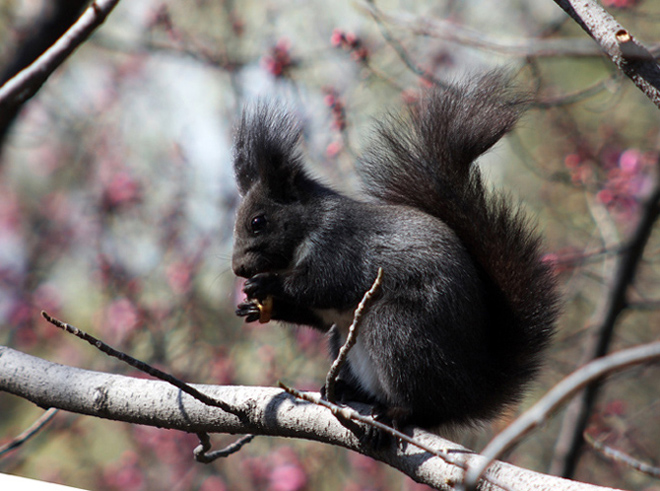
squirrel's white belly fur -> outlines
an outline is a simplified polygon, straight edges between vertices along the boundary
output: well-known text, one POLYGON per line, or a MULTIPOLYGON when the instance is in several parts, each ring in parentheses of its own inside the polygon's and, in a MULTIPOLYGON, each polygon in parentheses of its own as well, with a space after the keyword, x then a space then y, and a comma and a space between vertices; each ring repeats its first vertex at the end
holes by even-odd
MULTIPOLYGON (((380 396, 385 395, 389 398, 390 394, 388 394, 384 386, 381 382, 379 378, 369 350, 365 345, 364 337, 358 334, 356 342, 350 350, 347 357, 349 364, 350 370, 360 385, 367 393, 380 396)), ((354 312, 350 310, 342 312, 336 309, 316 309, 315 311, 323 320, 328 325, 335 325, 339 333, 342 345, 345 343, 349 330, 354 318, 354 312)))

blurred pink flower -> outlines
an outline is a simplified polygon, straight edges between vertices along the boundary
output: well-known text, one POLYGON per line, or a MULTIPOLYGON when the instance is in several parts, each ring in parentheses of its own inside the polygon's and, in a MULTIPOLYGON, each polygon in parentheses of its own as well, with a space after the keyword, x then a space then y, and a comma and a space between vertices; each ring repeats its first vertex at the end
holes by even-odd
POLYGON ((103 192, 103 203, 106 208, 113 209, 120 206, 138 202, 141 198, 141 186, 127 171, 120 171, 113 175, 109 181, 105 184, 105 188, 103 192))
POLYGON ((137 327, 139 320, 139 312, 130 300, 123 297, 112 302, 105 310, 104 321, 103 325, 111 337, 113 342, 123 340, 131 331, 137 327))
POLYGON ((105 483, 109 488, 124 491, 139 491, 145 488, 145 479, 144 474, 140 467, 139 459, 137 453, 129 450, 123 453, 119 462, 108 465, 105 469, 103 475, 105 483))
POLYGON ((210 476, 203 482, 199 489, 201 491, 226 491, 227 487, 224 481, 218 476, 210 476))
POLYGON ((326 150, 326 156, 330 158, 334 158, 335 157, 340 153, 343 148, 343 146, 341 142, 332 142, 327 145, 326 150))
POLYGON ((166 275, 168 283, 173 292, 179 295, 185 294, 190 290, 191 284, 191 268, 189 264, 182 261, 171 263, 166 269, 166 275))
MULTIPOLYGON (((338 131, 343 131, 347 126, 345 106, 343 101, 336 89, 330 86, 327 86, 322 89, 324 93, 324 104, 329 107, 331 111, 331 128, 338 131)), ((328 146, 327 153, 330 147, 328 146)))
POLYGON ((289 463, 285 463, 276 466, 270 473, 269 480, 269 491, 298 491, 303 489, 307 484, 307 476, 299 464, 289 463))
POLYGON ((269 466, 267 459, 254 457, 250 457, 242 460, 240 464, 242 468, 242 472, 257 489, 263 489, 265 484, 268 480, 269 466))
POLYGON ((16 193, 4 186, 0 185, 0 233, 5 234, 3 233, 15 232, 19 227, 22 221, 20 206, 16 193))
POLYGON ((219 348, 215 350, 210 362, 211 366, 210 365, 211 378, 215 383, 223 385, 234 383, 235 369, 234 361, 228 354, 226 349, 219 348))
POLYGON ((641 158, 642 156, 640 151, 636 149, 628 149, 621 153, 619 160, 619 166, 624 172, 629 173, 634 173, 638 172, 641 168, 641 158))
POLYGON ((609 204, 614 200, 614 196, 610 189, 604 189, 600 191, 597 194, 598 199, 604 204, 609 204))
POLYGON ((619 9, 623 9, 635 7, 637 4, 641 3, 641 0, 602 0, 603 6, 608 7, 619 9))
POLYGON ((41 283, 34 292, 32 300, 35 310, 38 309, 39 311, 44 310, 53 315, 61 308, 62 300, 60 290, 55 284, 49 283, 41 283))
POLYGON ((136 426, 131 428, 135 439, 139 444, 141 448, 146 449, 153 453, 160 461, 171 466, 178 464, 183 465, 182 469, 177 469, 171 468, 172 471, 186 472, 187 466, 186 462, 191 450, 199 443, 195 435, 167 429, 144 426, 136 426))
POLYGON ((366 61, 369 56, 369 50, 364 44, 361 38, 352 32, 347 32, 339 28, 335 28, 331 35, 330 41, 332 46, 336 48, 340 48, 350 53, 351 57, 354 61, 361 62, 366 61))
POLYGON ((291 41, 287 38, 281 38, 275 45, 271 47, 268 53, 262 57, 260 64, 263 69, 275 77, 283 77, 287 76, 290 69, 296 64, 290 54, 291 46, 291 41))

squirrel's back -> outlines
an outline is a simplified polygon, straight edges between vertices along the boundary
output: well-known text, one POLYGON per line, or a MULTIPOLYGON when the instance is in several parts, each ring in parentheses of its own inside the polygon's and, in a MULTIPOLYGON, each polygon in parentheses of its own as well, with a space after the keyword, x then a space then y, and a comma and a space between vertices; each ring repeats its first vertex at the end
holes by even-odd
POLYGON ((359 170, 367 193, 382 202, 413 207, 440 219, 454 231, 475 261, 489 290, 487 295, 490 320, 488 330, 490 348, 498 373, 493 374, 493 383, 500 390, 491 390, 490 410, 518 399, 525 385, 538 370, 542 353, 553 333, 558 301, 555 279, 550 264, 542 260, 540 237, 521 210, 502 194, 486 190, 480 171, 473 161, 513 128, 525 108, 526 101, 512 89, 507 74, 493 72, 445 90, 437 89, 427 94, 403 116, 391 116, 379 125, 375 139, 361 160, 359 170))

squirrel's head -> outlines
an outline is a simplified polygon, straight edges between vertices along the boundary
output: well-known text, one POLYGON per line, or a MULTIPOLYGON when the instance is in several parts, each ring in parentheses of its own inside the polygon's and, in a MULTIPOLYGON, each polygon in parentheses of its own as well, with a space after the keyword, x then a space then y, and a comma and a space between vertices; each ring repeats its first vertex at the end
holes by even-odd
POLYGON ((234 150, 234 169, 239 191, 242 199, 238 209, 235 228, 232 267, 236 275, 248 278, 258 273, 283 271, 291 267, 295 259, 297 249, 320 221, 318 214, 319 208, 313 204, 331 191, 310 177, 304 169, 299 141, 301 136, 300 125, 290 113, 267 103, 260 103, 244 111, 235 135, 234 150))

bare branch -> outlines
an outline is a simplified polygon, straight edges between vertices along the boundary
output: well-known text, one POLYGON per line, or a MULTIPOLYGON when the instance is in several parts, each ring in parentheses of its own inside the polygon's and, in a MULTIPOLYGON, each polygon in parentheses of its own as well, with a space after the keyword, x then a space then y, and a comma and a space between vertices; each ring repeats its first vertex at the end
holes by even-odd
POLYGON ((581 26, 599 45, 603 51, 620 70, 633 81, 636 86, 660 109, 660 67, 652 54, 626 29, 620 24, 594 0, 554 0, 557 4, 581 26))
POLYGON ((467 473, 465 482, 468 489, 473 489, 482 473, 494 459, 510 448, 524 435, 547 420, 550 414, 572 395, 579 390, 609 373, 627 368, 634 365, 660 359, 660 342, 657 342, 621 351, 593 361, 577 370, 563 380, 552 389, 540 400, 491 441, 481 453, 486 459, 480 462, 478 466, 470 468, 467 473))
MULTIPOLYGON (((113 420, 179 430, 194 433, 244 433, 309 439, 352 449, 386 463, 410 476, 415 480, 442 490, 452 490, 464 476, 461 469, 411 445, 402 448, 394 442, 382 449, 375 450, 362 445, 354 433, 344 427, 327 408, 297 400, 280 389, 257 387, 195 385, 198 390, 225 401, 239 409, 240 417, 207 405, 160 380, 148 380, 90 371, 59 365, 4 347, 0 347, 0 389, 31 401, 35 404, 113 420)), ((506 486, 516 489, 530 488, 537 485, 568 491, 602 491, 608 488, 575 482, 526 470, 504 463, 495 463, 487 473, 506 486)), ((464 465, 474 466, 476 456, 463 447, 417 428, 404 428, 405 433, 433 448, 442 449, 449 453, 455 453, 455 458, 464 465)), ((353 408, 363 412, 370 410, 365 405, 353 404, 353 408)), ((484 481, 483 491, 496 488, 484 481)))
MULTIPOLYGON (((660 183, 657 178, 654 187, 642 210, 639 222, 617 259, 600 306, 593 316, 590 336, 585 340, 583 356, 578 366, 605 355, 609 350, 617 319, 627 306, 626 297, 628 289, 633 282, 647 242, 660 213, 660 183)), ((551 468, 551 473, 568 477, 572 475, 578 460, 584 430, 599 389, 599 384, 591 384, 582 394, 569 404, 557 440, 553 462, 551 468)))
POLYGON ((434 74, 418 65, 412 58, 399 40, 395 38, 389 30, 383 23, 377 15, 378 10, 374 4, 374 0, 366 0, 365 10, 372 15, 379 28, 384 39, 396 53, 404 64, 414 73, 421 78, 426 81, 437 86, 446 88, 448 84, 434 76, 434 74))
MULTIPOLYGON (((554 39, 538 39, 530 38, 505 41, 447 20, 426 16, 416 16, 404 11, 386 12, 379 9, 370 1, 358 2, 360 8, 374 17, 378 23, 386 23, 397 28, 407 30, 415 35, 429 37, 474 48, 501 54, 523 58, 576 57, 581 58, 602 56, 602 51, 590 41, 583 39, 570 38, 554 39)), ((651 49, 652 54, 656 56, 660 54, 660 45, 656 44, 651 49)))
POLYGON ((585 431, 584 437, 586 442, 593 448, 609 460, 623 464, 640 472, 656 478, 660 478, 660 468, 641 461, 621 451, 611 447, 595 439, 585 431))
POLYGON ((118 4, 119 0, 94 0, 81 16, 66 32, 62 37, 31 64, 6 82, 0 89, 0 116, 10 107, 20 105, 33 96, 38 91, 48 78, 68 57, 74 50, 84 42, 99 25, 103 23, 114 7, 118 4))

